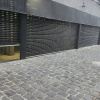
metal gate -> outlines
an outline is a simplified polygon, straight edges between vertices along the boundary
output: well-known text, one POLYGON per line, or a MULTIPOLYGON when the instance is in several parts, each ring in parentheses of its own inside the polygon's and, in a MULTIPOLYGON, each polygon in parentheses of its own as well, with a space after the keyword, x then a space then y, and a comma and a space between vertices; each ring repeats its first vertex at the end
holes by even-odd
POLYGON ((76 44, 78 28, 78 24, 69 23, 65 22, 59 21, 48 19, 36 17, 28 15, 27 18, 27 26, 26 43, 26 48, 27 56, 40 54, 52 52, 63 50, 72 49, 76 48, 76 44))
POLYGON ((78 47, 83 47, 88 46, 97 45, 99 40, 99 36, 100 28, 92 26, 82 25, 81 26, 80 31, 79 40, 78 47))
POLYGON ((20 40, 20 36, 19 33, 20 35, 19 30, 19 18, 17 13, 5 11, 0 11, 0 45, 10 45, 19 44, 20 40))

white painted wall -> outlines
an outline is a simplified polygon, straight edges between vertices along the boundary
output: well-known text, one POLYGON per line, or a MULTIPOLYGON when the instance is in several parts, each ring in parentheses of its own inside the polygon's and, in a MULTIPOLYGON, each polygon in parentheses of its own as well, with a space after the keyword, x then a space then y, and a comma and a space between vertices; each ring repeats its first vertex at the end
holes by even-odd
POLYGON ((68 6, 72 7, 77 9, 88 13, 93 15, 98 16, 100 17, 100 3, 99 5, 96 1, 95 3, 95 0, 53 0, 51 1, 55 1, 68 6), (82 7, 83 5, 84 2, 85 7, 82 7))

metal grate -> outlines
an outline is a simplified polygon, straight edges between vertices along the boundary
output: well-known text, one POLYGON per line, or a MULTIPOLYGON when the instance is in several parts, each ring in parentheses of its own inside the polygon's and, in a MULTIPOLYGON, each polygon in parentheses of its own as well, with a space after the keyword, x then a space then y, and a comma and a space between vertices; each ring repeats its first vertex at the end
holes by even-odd
POLYGON ((84 25, 82 25, 80 32, 79 43, 79 47, 83 47, 87 46, 96 45, 98 44, 99 32, 100 29, 97 27, 90 26, 84 25))
POLYGON ((27 30, 26 39, 27 49, 26 47, 27 52, 27 56, 31 55, 35 55, 40 54, 51 52, 63 50, 72 49, 76 48, 76 42, 77 36, 78 26, 79 25, 70 23, 59 21, 53 20, 42 18, 32 16, 28 15, 27 18, 27 30))
POLYGON ((0 45, 6 45, 15 44, 19 43, 19 25, 18 14, 16 13, 4 11, 0 11, 0 45))
POLYGON ((19 3, 15 0, 9 0, 8 2, 9 8, 11 11, 15 10, 18 4, 19 3))
POLYGON ((23 12, 27 11, 26 10, 26 0, 0 0, 0 9, 10 11, 23 12))

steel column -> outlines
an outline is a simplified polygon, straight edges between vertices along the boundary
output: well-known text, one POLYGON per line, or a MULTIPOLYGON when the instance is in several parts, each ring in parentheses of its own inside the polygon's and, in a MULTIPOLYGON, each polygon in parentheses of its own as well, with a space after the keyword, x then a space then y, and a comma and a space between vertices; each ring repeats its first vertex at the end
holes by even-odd
POLYGON ((79 41, 81 28, 81 24, 79 24, 77 37, 77 39, 76 43, 77 41, 76 45, 76 49, 80 48, 79 47, 79 41))
POLYGON ((98 41, 98 45, 100 45, 100 29, 99 31, 99 36, 98 41))
POLYGON ((26 57, 26 39, 27 25, 27 15, 23 14, 20 14, 20 59, 25 59, 26 57))

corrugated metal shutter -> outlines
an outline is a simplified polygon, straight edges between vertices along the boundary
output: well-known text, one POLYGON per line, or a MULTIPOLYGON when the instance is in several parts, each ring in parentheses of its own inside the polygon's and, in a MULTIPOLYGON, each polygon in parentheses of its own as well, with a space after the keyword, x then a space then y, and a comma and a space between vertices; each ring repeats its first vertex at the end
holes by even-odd
POLYGON ((5 45, 18 44, 19 42, 20 35, 19 34, 19 23, 18 14, 16 13, 4 11, 0 11, 0 45, 5 45))
POLYGON ((51 52, 63 50, 72 49, 76 48, 76 42, 77 36, 78 26, 77 24, 73 24, 65 22, 58 21, 54 20, 46 19, 32 16, 28 16, 27 19, 27 33, 26 38, 27 42, 26 40, 27 48, 26 47, 27 51, 27 56, 31 55, 35 55, 40 54, 51 52))
POLYGON ((99 35, 99 31, 100 29, 97 27, 92 26, 82 25, 81 27, 79 41, 79 46, 77 47, 83 47, 88 46, 97 45, 98 43, 99 35))
POLYGON ((16 12, 25 13, 26 9, 26 0, 0 0, 0 9, 3 10, 12 11, 16 12))

